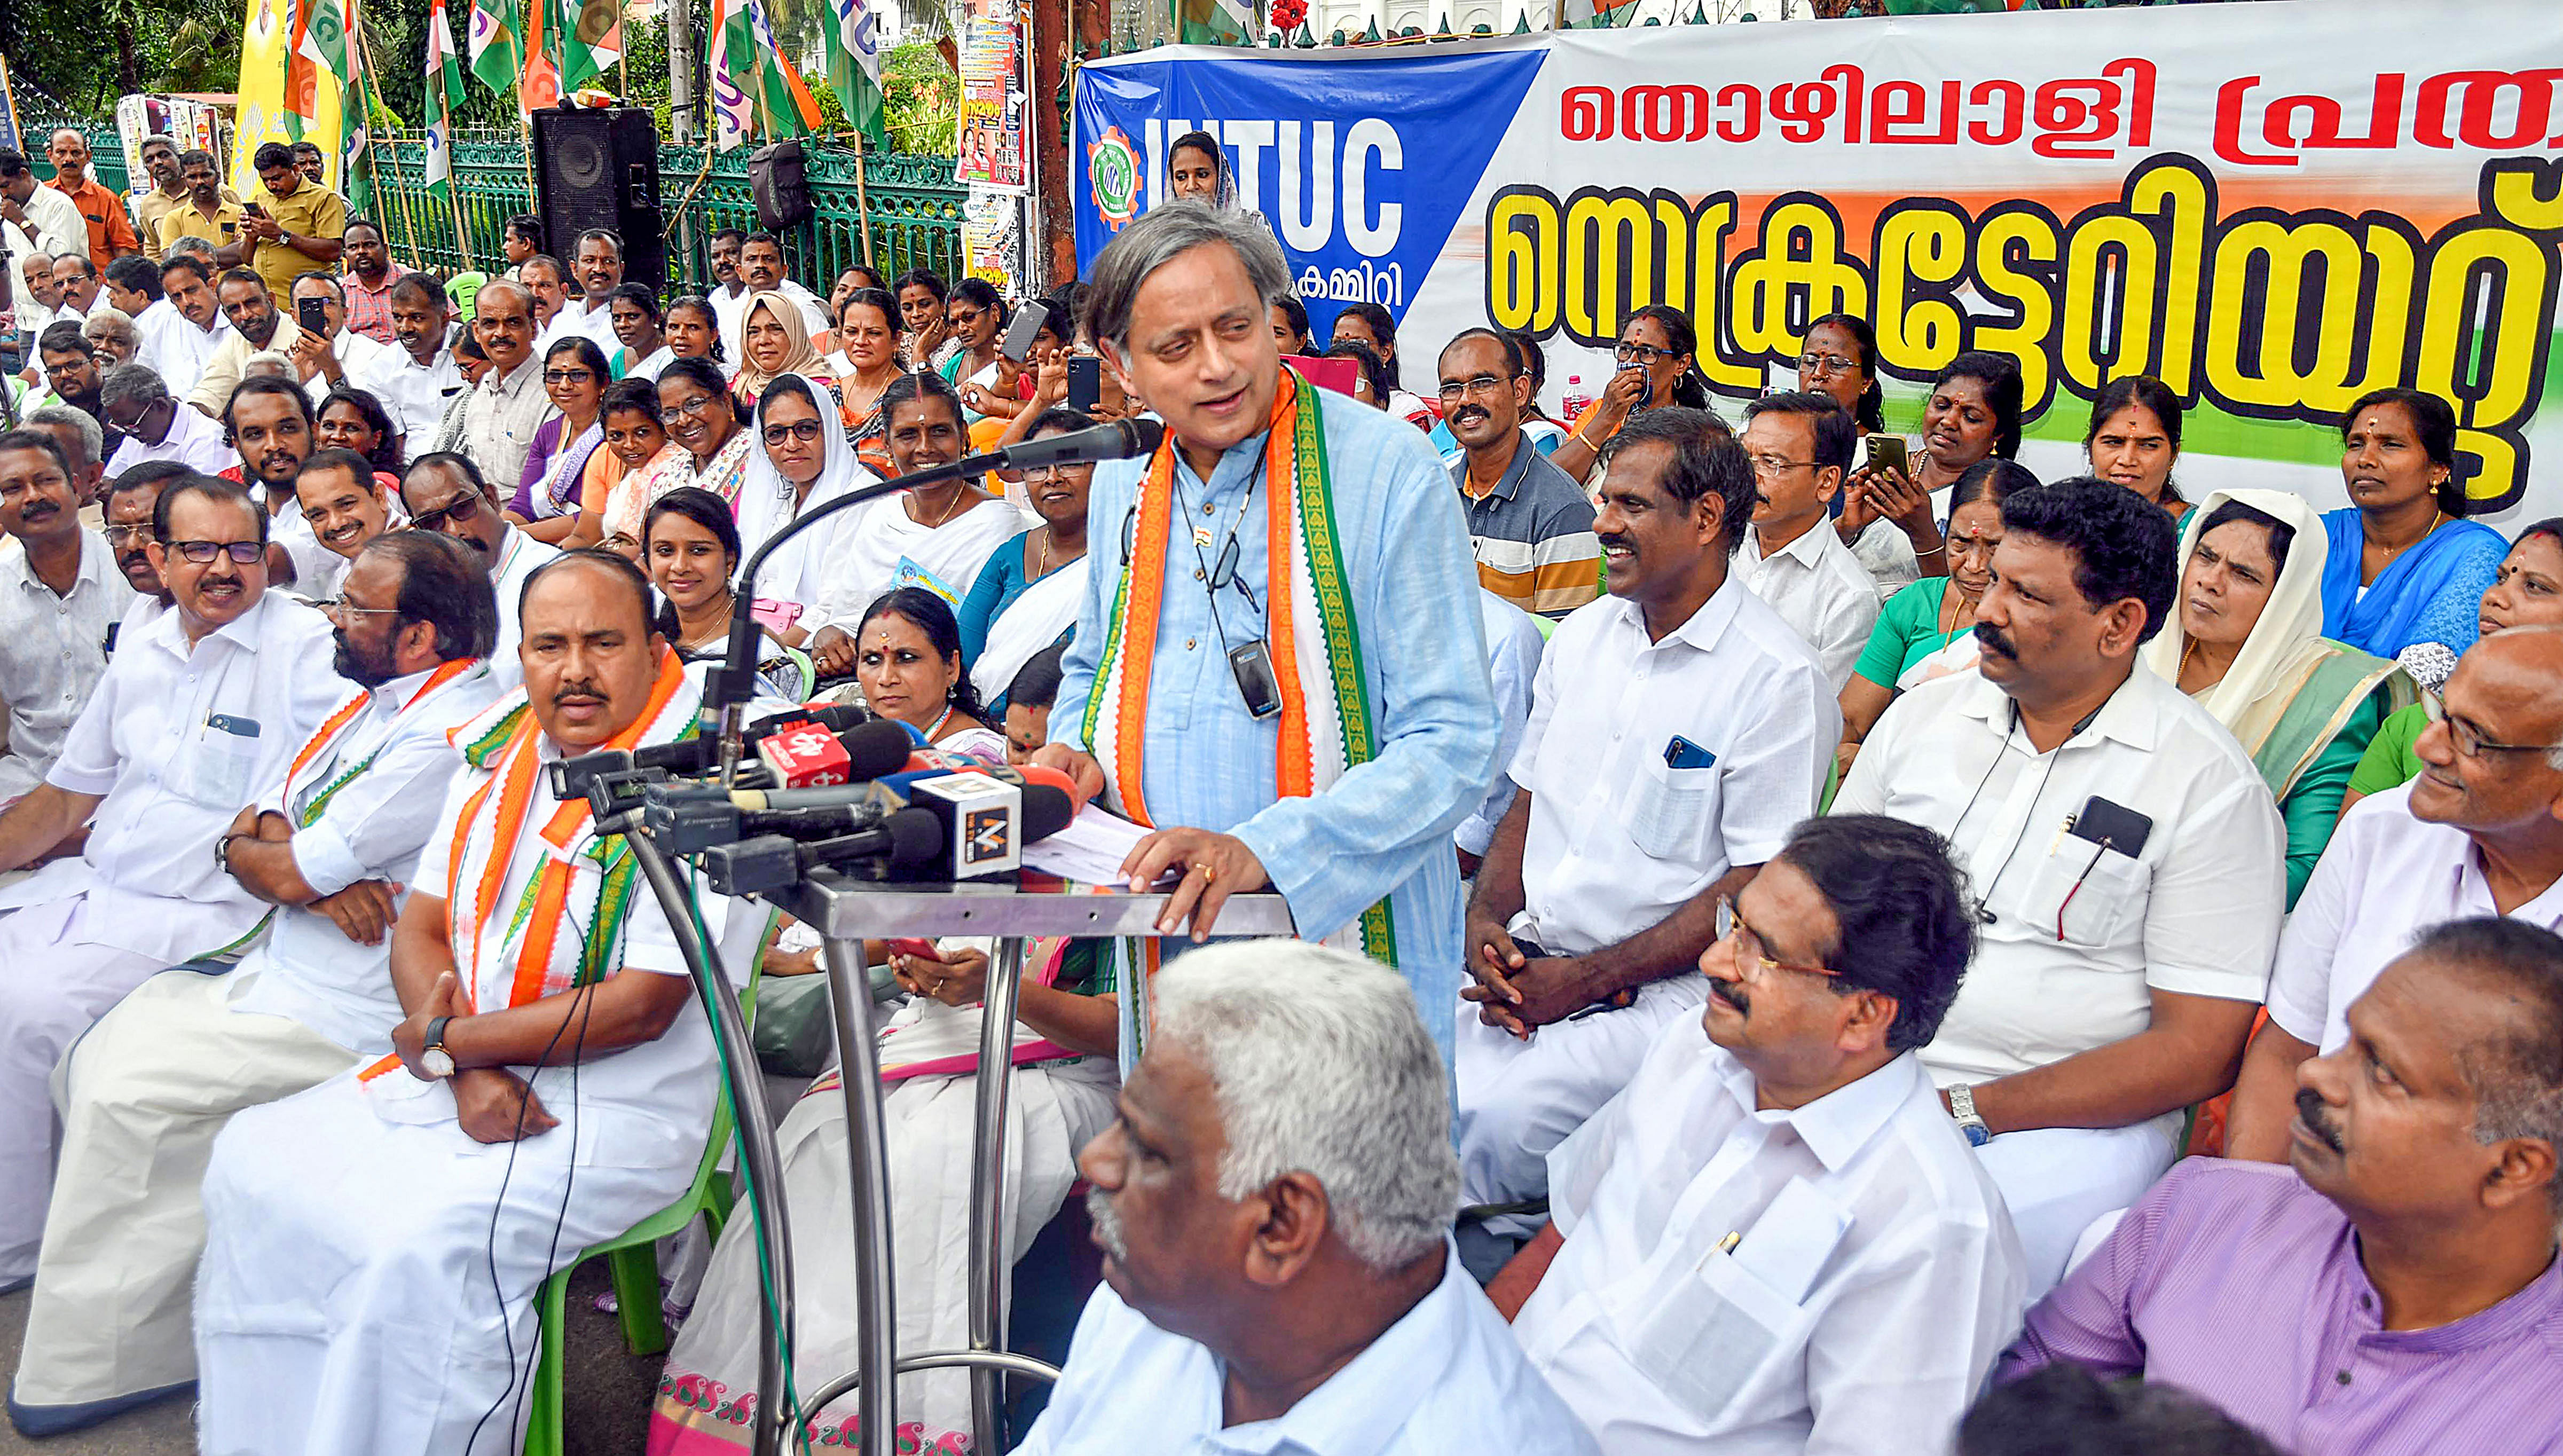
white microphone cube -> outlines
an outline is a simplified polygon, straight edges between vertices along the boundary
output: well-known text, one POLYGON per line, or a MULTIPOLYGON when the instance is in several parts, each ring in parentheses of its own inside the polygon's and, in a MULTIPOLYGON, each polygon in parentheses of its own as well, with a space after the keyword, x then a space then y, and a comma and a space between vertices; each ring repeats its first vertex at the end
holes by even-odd
POLYGON ((941 822, 951 876, 956 880, 1010 873, 1021 868, 1023 811, 1021 787, 989 775, 963 772, 918 779, 908 786, 909 803, 931 810, 941 822))

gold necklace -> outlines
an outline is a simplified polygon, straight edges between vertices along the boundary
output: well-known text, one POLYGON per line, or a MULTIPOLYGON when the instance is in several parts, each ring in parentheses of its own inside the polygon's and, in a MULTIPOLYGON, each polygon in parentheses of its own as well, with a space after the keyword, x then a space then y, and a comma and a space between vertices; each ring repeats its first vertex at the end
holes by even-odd
POLYGON ((1049 563, 1051 539, 1050 528, 1046 523, 1041 530, 1040 554, 1035 568, 1030 579, 1038 581, 1047 573, 1049 563))
MULTIPOLYGON (((929 530, 940 529, 955 515, 966 493, 966 486, 956 485, 952 499, 941 517, 930 524, 919 520, 917 522, 929 530)), ((912 503, 916 498, 912 491, 909 498, 912 503)), ((913 510, 910 516, 915 520, 913 510)))

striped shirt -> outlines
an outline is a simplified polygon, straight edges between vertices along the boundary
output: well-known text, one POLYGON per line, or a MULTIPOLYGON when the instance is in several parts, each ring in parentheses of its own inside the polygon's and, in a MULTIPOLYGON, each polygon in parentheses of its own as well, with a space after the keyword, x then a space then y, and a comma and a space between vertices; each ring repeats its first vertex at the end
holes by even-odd
POLYGON ((1503 476, 1481 495, 1472 493, 1466 455, 1451 465, 1452 478, 1463 498, 1481 587, 1525 611, 1558 619, 1601 594, 1601 547, 1593 528, 1596 511, 1582 487, 1537 451, 1517 429, 1511 462, 1503 476))
POLYGON ((2563 1406, 2552 1400, 2557 1350, 2563 1350, 2563 1264, 2551 1264, 2523 1288, 2482 1312, 2441 1327, 2401 1332, 2383 1328, 2380 1299, 2361 1264, 2355 1228, 2341 1210, 2285 1166, 2195 1157, 2178 1164, 2130 1211, 2104 1244, 2028 1315, 2027 1330, 1996 1367, 1999 1383, 2061 1359, 2082 1364, 2104 1378, 2136 1375, 2195 1391, 2296 1456, 2548 1453, 2563 1447, 2563 1406))

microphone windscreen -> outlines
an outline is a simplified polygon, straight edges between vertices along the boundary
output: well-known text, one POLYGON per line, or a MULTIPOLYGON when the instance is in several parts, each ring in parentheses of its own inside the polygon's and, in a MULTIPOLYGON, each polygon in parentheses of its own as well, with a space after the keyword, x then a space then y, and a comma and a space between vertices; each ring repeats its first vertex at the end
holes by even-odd
POLYGON ((1068 796, 1072 805, 1072 814, 1082 811, 1087 801, 1087 796, 1081 791, 1075 779, 1065 771, 1045 765, 1017 765, 1016 770, 1025 785, 1041 784, 1055 788, 1068 796))
POLYGON ((898 772, 905 764, 914 741, 912 728, 894 720, 877 718, 845 729, 839 736, 848 756, 850 774, 857 782, 898 772))
POLYGON ((930 809, 911 806, 889 815, 881 826, 890 837, 889 861, 893 866, 910 867, 931 863, 941 854, 944 843, 941 821, 930 809))
POLYGON ((1120 422, 1123 428, 1130 433, 1134 445, 1130 453, 1132 457, 1153 455, 1161 445, 1165 432, 1163 421, 1145 417, 1137 417, 1120 422))
POLYGON ((1078 810, 1070 794, 1047 783, 1028 783, 1022 787, 1022 823, 1021 842, 1028 844, 1044 839, 1067 827, 1076 817, 1078 810))

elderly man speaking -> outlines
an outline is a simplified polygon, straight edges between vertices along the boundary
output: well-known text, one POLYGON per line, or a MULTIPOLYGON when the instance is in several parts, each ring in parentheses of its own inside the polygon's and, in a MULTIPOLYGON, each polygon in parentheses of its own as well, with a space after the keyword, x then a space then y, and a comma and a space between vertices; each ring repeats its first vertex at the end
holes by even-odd
POLYGON ((1283 256, 1260 220, 1189 201, 1157 207, 1125 228, 1094 262, 1084 320, 1107 360, 1167 424, 1167 440, 1150 460, 1101 466, 1089 491, 1090 539, 1130 545, 1093 573, 1040 761, 1068 770, 1152 833, 1123 866, 1135 884, 1180 870, 1163 929, 1207 936, 1227 896, 1271 886, 1285 898, 1301 936, 1363 950, 1405 973, 1447 1063, 1462 967, 1462 908, 1449 834, 1482 796, 1492 773, 1498 723, 1481 643, 1474 559, 1456 493, 1424 438, 1401 421, 1312 387, 1282 367, 1266 307, 1289 288, 1283 256))

